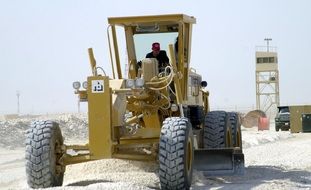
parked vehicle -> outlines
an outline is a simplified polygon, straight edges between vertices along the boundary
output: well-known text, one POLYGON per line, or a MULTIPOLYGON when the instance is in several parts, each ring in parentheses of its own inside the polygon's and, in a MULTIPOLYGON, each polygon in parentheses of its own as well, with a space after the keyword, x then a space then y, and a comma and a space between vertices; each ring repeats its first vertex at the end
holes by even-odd
POLYGON ((290 114, 289 107, 287 106, 279 106, 278 108, 278 112, 275 118, 275 127, 276 131, 279 131, 281 129, 283 131, 288 131, 290 128, 290 114))

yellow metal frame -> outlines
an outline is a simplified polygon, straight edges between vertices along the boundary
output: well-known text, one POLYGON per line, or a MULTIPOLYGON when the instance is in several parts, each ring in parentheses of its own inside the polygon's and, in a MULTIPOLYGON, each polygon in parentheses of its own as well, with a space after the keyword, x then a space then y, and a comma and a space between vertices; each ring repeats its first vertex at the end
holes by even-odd
MULTIPOLYGON (((181 14, 173 14, 171 15, 137 16, 131 17, 114 17, 108 18, 109 25, 108 29, 109 45, 112 58, 113 80, 106 76, 101 76, 97 74, 96 60, 95 60, 92 49, 88 49, 92 73, 93 75, 88 77, 88 86, 87 90, 76 91, 82 101, 88 101, 89 139, 89 143, 85 145, 65 145, 62 147, 64 154, 60 161, 65 165, 74 164, 94 160, 108 158, 115 158, 141 160, 156 160, 158 151, 160 133, 162 122, 166 117, 173 115, 182 115, 182 112, 172 113, 170 111, 160 112, 160 107, 168 103, 163 100, 158 100, 156 93, 146 89, 128 89, 124 87, 124 81, 121 70, 119 52, 116 31, 116 26, 120 26, 124 28, 130 68, 128 73, 129 77, 133 79, 137 77, 136 66, 137 61, 133 37, 137 33, 136 27, 139 25, 146 25, 155 24, 159 25, 159 32, 178 32, 178 42, 177 67, 173 45, 169 45, 170 57, 171 62, 174 73, 173 79, 175 87, 176 99, 176 103, 180 105, 179 110, 181 110, 183 105, 187 100, 188 92, 188 71, 190 67, 192 24, 196 23, 196 18, 181 14), (125 97, 123 105, 135 115, 123 121, 118 110, 122 111, 120 104, 123 100, 120 96, 125 97), (70 149, 78 153, 77 155, 70 155, 65 152, 70 149), (116 68, 117 74, 116 80, 114 68, 116 68), (100 90, 93 88, 97 85, 100 90)), ((208 92, 203 92, 202 97, 206 113, 208 110, 208 92)), ((168 79, 159 78, 159 85, 168 83, 168 79)), ((167 90, 163 89, 160 93, 168 95, 167 90)))

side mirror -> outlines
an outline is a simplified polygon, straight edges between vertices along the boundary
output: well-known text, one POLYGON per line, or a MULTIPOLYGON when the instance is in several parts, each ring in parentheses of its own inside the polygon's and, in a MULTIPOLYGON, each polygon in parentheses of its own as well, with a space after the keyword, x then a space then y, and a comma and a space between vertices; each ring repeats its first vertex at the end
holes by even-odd
POLYGON ((205 88, 207 86, 207 82, 206 81, 202 81, 201 83, 201 87, 205 88))

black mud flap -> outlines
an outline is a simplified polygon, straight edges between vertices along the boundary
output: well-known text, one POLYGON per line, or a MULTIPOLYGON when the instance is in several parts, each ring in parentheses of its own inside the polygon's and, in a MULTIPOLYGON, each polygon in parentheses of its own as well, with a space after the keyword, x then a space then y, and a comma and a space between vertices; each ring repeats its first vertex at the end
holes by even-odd
POLYGON ((234 175, 243 175, 244 173, 244 155, 240 149, 238 148, 222 148, 218 149, 198 149, 194 151, 194 157, 193 168, 198 171, 200 171, 204 173, 204 175, 211 176, 234 175))

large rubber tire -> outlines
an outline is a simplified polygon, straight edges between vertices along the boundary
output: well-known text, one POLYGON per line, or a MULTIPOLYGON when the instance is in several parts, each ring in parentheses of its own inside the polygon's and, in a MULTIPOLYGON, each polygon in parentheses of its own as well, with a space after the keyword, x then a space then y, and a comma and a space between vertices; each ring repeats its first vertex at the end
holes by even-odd
POLYGON ((172 117, 166 119, 163 123, 161 131, 160 139, 159 158, 160 168, 159 173, 160 179, 161 189, 189 189, 191 185, 193 169, 192 165, 194 157, 193 137, 192 128, 190 123, 187 118, 172 117))
POLYGON ((238 113, 234 112, 229 112, 227 113, 228 119, 228 124, 230 125, 232 133, 232 139, 234 148, 235 147, 240 147, 241 145, 242 140, 241 139, 241 124, 239 120, 239 116, 238 113))
POLYGON ((61 131, 58 124, 54 122, 50 121, 36 121, 31 124, 31 128, 27 130, 26 135, 26 156, 25 154, 26 162, 26 173, 27 181, 28 185, 32 188, 44 188, 48 187, 61 186, 63 182, 64 170, 58 170, 62 167, 57 163, 62 154, 59 148, 63 143, 61 131))
POLYGON ((237 125, 236 136, 236 142, 234 146, 236 147, 240 147, 242 151, 242 137, 241 124, 239 124, 237 125))
POLYGON ((232 147, 232 134, 230 125, 228 125, 228 120, 227 113, 224 111, 210 111, 212 112, 208 112, 205 118, 204 133, 204 148, 221 148, 232 147))

